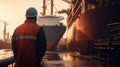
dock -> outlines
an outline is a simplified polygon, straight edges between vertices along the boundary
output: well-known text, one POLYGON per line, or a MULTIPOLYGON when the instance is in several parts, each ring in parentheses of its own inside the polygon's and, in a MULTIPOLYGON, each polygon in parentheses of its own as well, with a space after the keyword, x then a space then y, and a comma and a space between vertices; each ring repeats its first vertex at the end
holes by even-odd
MULTIPOLYGON (((80 55, 80 53, 78 52, 64 51, 65 52, 61 51, 47 51, 44 57, 43 58, 42 63, 42 67, 120 67, 120 65, 118 64, 110 64, 110 63, 103 60, 101 60, 97 58, 93 57, 95 56, 89 55, 80 55)), ((14 67, 14 61, 13 57, 9 57, 8 59, 7 57, 5 61, 5 59, 1 61, 0 59, 0 67, 14 67), (2 65, 3 63, 7 65, 2 65)))

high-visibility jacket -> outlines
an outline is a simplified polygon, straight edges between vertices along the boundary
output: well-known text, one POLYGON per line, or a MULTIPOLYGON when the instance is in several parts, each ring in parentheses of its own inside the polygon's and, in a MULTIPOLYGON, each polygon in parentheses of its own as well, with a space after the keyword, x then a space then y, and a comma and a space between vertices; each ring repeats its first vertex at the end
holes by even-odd
POLYGON ((43 29, 42 29, 37 25, 35 21, 31 19, 27 19, 24 23, 25 24, 23 24, 16 28, 16 29, 12 37, 12 48, 14 53, 15 61, 15 67, 36 67, 37 64, 35 63, 40 63, 41 60, 45 53, 46 49, 46 40, 43 29))

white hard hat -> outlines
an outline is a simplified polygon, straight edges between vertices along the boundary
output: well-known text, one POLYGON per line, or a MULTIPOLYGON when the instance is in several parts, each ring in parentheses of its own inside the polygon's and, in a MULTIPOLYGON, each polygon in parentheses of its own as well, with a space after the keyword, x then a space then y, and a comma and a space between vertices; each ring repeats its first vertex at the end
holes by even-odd
POLYGON ((26 13, 26 17, 36 17, 38 15, 37 10, 33 7, 31 7, 27 9, 26 13))

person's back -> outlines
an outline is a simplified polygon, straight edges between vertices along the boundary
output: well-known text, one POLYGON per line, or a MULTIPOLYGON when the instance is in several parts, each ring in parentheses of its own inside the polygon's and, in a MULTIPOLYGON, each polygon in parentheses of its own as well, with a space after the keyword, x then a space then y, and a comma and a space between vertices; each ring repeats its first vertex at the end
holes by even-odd
MULTIPOLYGON (((26 15, 26 17, 27 18, 24 23, 25 24, 23 24, 16 28, 16 29, 12 37, 12 48, 14 53, 15 61, 15 67, 39 67, 39 63, 41 62, 43 56, 44 56, 46 49, 46 40, 44 32, 45 31, 36 24, 36 16, 38 14, 33 14, 31 18, 30 10, 35 8, 29 8, 26 13, 27 14, 29 15, 26 15), (34 18, 33 15, 34 15, 35 15, 34 18)), ((34 12, 36 11, 31 11, 34 12)))

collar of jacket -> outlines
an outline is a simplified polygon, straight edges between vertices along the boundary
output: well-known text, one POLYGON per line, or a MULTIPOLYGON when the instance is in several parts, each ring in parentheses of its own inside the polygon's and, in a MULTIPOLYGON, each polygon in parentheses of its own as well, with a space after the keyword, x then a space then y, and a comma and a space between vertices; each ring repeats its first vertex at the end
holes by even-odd
POLYGON ((26 18, 25 23, 36 23, 36 21, 32 19, 27 19, 26 18))

